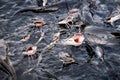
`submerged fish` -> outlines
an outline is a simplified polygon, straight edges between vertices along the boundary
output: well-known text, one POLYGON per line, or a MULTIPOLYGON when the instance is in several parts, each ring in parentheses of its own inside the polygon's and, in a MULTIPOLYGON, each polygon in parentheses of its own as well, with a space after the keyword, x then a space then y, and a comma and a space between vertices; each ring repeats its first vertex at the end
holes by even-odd
POLYGON ((4 58, 0 56, 0 70, 7 74, 9 76, 9 80, 16 80, 16 73, 13 66, 12 65, 7 56, 6 55, 5 59, 1 59, 4 58))
POLYGON ((87 53, 89 57, 87 61, 89 63, 95 54, 94 50, 93 49, 88 43, 89 42, 85 42, 85 46, 87 53))
POLYGON ((102 27, 92 26, 93 25, 90 26, 86 26, 84 30, 84 34, 87 41, 97 44, 103 44, 110 45, 114 45, 118 44, 118 40, 117 42, 116 38, 112 33, 113 31, 107 29, 102 27))
POLYGON ((60 62, 61 60, 63 63, 63 67, 73 63, 75 63, 75 61, 72 56, 73 55, 71 55, 68 53, 64 52, 60 52, 59 55, 60 62))
POLYGON ((43 13, 48 12, 52 12, 58 10, 58 7, 54 6, 52 6, 54 7, 50 6, 45 7, 47 6, 43 7, 32 7, 21 9, 17 11, 16 11, 14 15, 16 15, 16 14, 30 11, 37 13, 41 13, 39 12, 43 13))
POLYGON ((69 37, 66 39, 61 40, 60 43, 60 44, 65 45, 69 45, 78 46, 82 44, 84 40, 85 39, 83 34, 81 33, 77 33, 75 34, 71 37, 69 37))
POLYGON ((9 80, 16 80, 16 73, 13 66, 11 61, 9 60, 8 53, 8 49, 9 49, 7 44, 2 38, 0 41, 0 48, 2 46, 3 47, 5 51, 5 55, 0 55, 0 70, 7 74, 9 76, 9 80))
POLYGON ((85 47, 87 52, 89 56, 88 60, 86 61, 89 62, 90 62, 93 57, 93 56, 97 56, 100 61, 103 62, 104 60, 104 52, 103 48, 99 47, 101 46, 96 46, 94 51, 93 47, 92 49, 92 46, 89 45, 88 42, 85 42, 85 47))
POLYGON ((79 9, 75 8, 70 10, 69 9, 68 16, 66 18, 59 22, 57 23, 60 24, 68 24, 66 23, 77 21, 74 19, 78 18, 79 14, 80 16, 79 9))
POLYGON ((100 60, 101 61, 103 62, 104 60, 104 51, 100 46, 96 46, 95 51, 95 52, 97 56, 100 60))

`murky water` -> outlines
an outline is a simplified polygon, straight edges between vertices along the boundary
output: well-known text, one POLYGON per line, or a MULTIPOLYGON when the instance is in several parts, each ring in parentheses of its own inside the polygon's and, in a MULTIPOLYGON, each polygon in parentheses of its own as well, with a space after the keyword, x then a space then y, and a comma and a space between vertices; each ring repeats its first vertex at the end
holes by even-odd
MULTIPOLYGON (((31 56, 30 57, 26 56, 22 59, 20 63, 16 65, 14 65, 16 72, 17 76, 17 80, 56 80, 54 76, 49 75, 45 72, 41 71, 41 69, 43 69, 49 72, 54 75, 59 79, 57 80, 109 80, 120 80, 120 45, 109 46, 105 45, 100 45, 104 48, 105 52, 105 62, 98 64, 98 61, 95 57, 92 61, 92 65, 87 63, 86 62, 88 56, 84 46, 77 47, 69 46, 56 45, 52 50, 43 54, 43 58, 42 61, 38 67, 37 67, 32 71, 28 73, 23 73, 27 70, 33 67, 37 62, 38 54, 31 56), (75 60, 79 63, 77 64, 73 64, 69 66, 62 69, 62 62, 59 60, 58 53, 63 51, 67 52, 73 55, 75 60)), ((44 38, 38 45, 38 49, 41 50, 52 41, 52 36, 61 29, 59 25, 54 23, 56 23, 67 16, 68 11, 65 4, 64 5, 60 7, 60 9, 54 12, 48 13, 40 13, 26 12, 18 14, 14 16, 14 13, 18 10, 27 7, 37 7, 37 5, 34 0, 0 0, 0 39, 3 39, 8 43, 9 47, 9 54, 11 61, 15 62, 16 61, 21 59, 23 55, 22 53, 25 46, 29 44, 33 44, 39 39, 41 29, 45 34, 44 38), (35 29, 35 32, 32 33, 29 40, 25 42, 21 43, 20 42, 20 38, 21 40, 22 36, 34 30, 29 26, 36 18, 39 19, 44 19, 45 22, 49 23, 48 25, 44 25, 43 27, 35 29)), ((118 6, 119 5, 120 7, 120 1, 118 0, 93 0, 97 6, 93 8, 93 12, 94 16, 93 15, 94 20, 92 22, 89 15, 88 8, 86 0, 65 0, 69 2, 68 3, 69 9, 75 8, 79 8, 80 10, 84 10, 84 12, 86 20, 92 24, 97 25, 104 26, 102 19, 109 16, 113 10, 114 11, 118 6)), ((118 29, 120 32, 120 21, 116 22, 115 23, 115 27, 113 28, 109 27, 107 28, 114 29, 118 29)), ((1 71, 0 74, 0 80, 8 80, 1 71)), ((49 2, 49 4, 53 4, 51 3, 53 2, 57 2, 57 0, 51 0, 52 2, 49 2)), ((66 33, 61 37, 66 37, 66 33)), ((0 54, 1 53, 5 51, 0 50, 0 54)), ((63 0, 58 0, 59 1, 65 1, 63 0)), ((75 33, 74 30, 73 33, 75 33)))

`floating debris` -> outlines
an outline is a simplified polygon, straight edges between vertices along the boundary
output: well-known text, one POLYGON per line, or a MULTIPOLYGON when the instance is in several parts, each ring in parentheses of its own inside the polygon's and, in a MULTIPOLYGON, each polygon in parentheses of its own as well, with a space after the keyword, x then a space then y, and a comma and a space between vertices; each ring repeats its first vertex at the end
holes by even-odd
POLYGON ((21 9, 15 12, 13 16, 19 13, 21 13, 31 11, 35 13, 44 13, 53 12, 59 9, 57 6, 44 6, 42 7, 32 7, 21 9))
POLYGON ((37 46, 31 45, 30 45, 24 50, 23 54, 28 55, 28 56, 31 55, 35 54, 37 51, 37 46))
POLYGON ((69 45, 78 46, 82 44, 84 40, 85 39, 83 34, 81 33, 77 33, 75 34, 71 37, 69 37, 66 39, 61 40, 60 43, 63 45, 69 45))

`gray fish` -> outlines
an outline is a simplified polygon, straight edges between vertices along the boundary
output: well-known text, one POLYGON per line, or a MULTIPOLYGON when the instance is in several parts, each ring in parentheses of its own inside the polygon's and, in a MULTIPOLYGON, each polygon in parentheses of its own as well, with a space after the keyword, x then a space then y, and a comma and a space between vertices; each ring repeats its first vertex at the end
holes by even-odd
POLYGON ((7 74, 9 76, 9 80, 16 80, 16 74, 14 69, 12 65, 11 65, 9 60, 7 56, 5 57, 7 58, 3 59, 0 57, 0 70, 7 74))
POLYGON ((100 46, 96 46, 95 51, 95 52, 97 56, 100 60, 101 61, 103 62, 104 60, 104 51, 100 46))
POLYGON ((3 47, 5 51, 5 55, 3 56, 4 55, 0 55, 0 70, 7 74, 9 76, 9 80, 16 80, 16 74, 14 68, 11 63, 8 56, 8 46, 6 42, 2 39, 1 41, 0 39, 0 48, 2 46, 3 47))
POLYGON ((72 55, 68 53, 64 52, 60 52, 59 55, 60 62, 61 60, 63 63, 63 67, 65 67, 71 64, 76 63, 76 61, 74 60, 72 55))
POLYGON ((14 15, 16 15, 16 14, 30 11, 37 13, 44 13, 49 12, 53 12, 59 9, 58 8, 57 6, 48 6, 46 7, 32 7, 21 9, 17 11, 16 11, 14 15))
POLYGON ((95 54, 94 50, 93 49, 88 43, 89 42, 85 42, 85 46, 87 53, 89 57, 90 58, 86 61, 89 63, 95 54))
POLYGON ((87 41, 97 44, 103 44, 110 45, 114 45, 118 44, 118 40, 117 42, 116 38, 112 33, 113 31, 106 29, 102 27, 92 26, 93 25, 90 26, 86 26, 84 30, 84 35, 87 41))

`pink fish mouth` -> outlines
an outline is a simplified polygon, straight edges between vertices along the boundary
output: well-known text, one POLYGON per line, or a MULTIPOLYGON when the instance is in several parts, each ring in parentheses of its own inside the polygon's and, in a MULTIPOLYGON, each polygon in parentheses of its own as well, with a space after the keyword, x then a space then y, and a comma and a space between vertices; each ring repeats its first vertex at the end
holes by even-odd
POLYGON ((73 36, 66 39, 61 40, 61 44, 65 45, 69 45, 78 46, 82 44, 84 40, 85 39, 83 34, 79 33, 75 34, 73 36))
POLYGON ((76 33, 78 34, 74 34, 73 38, 74 36, 74 41, 77 43, 82 43, 82 42, 79 38, 84 36, 80 33, 76 33))
POLYGON ((36 53, 37 49, 37 46, 30 46, 22 53, 28 55, 32 55, 36 53))

